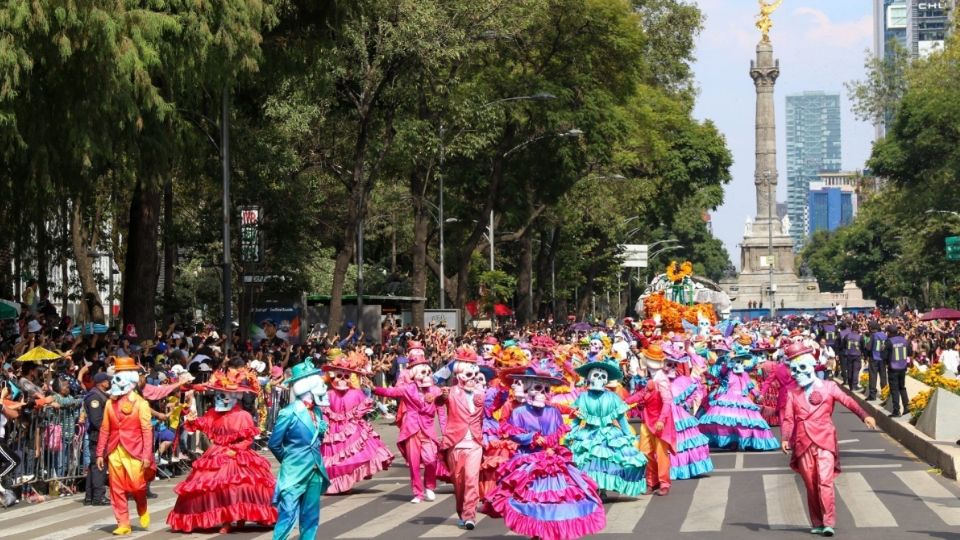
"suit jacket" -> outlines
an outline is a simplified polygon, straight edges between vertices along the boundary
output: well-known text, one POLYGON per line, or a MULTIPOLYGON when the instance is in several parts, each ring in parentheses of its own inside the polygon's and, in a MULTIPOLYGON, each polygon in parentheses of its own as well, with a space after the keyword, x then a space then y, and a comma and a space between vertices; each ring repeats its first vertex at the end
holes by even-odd
POLYGON ((790 389, 781 426, 783 439, 789 441, 793 451, 790 464, 793 469, 799 471, 798 463, 801 456, 814 445, 835 455, 835 471, 839 473, 839 452, 835 425, 832 420, 835 402, 839 402, 862 420, 868 416, 855 400, 842 391, 834 382, 826 380, 807 397, 802 388, 796 387, 790 389))
POLYGON ((440 445, 440 450, 446 450, 454 447, 464 439, 469 429, 472 439, 479 445, 483 445, 482 428, 484 412, 484 393, 478 391, 473 393, 472 398, 459 385, 450 389, 448 396, 444 399, 447 409, 447 419, 442 441, 440 445), (469 403, 471 398, 474 404, 474 411, 470 412, 469 403))
POLYGON ((132 456, 145 463, 153 463, 153 432, 151 422, 151 411, 148 402, 135 392, 131 392, 116 399, 110 399, 105 404, 105 411, 101 422, 96 455, 105 459, 120 445, 132 456))
POLYGON ((401 420, 398 443, 404 441, 420 432, 433 441, 437 442, 437 434, 434 420, 437 415, 436 399, 441 395, 441 391, 435 387, 430 387, 426 392, 422 392, 414 382, 394 387, 374 387, 373 392, 377 395, 399 399, 404 407, 404 413, 401 420))
POLYGON ((323 420, 319 407, 314 408, 317 421, 316 426, 305 404, 298 400, 284 407, 279 413, 268 443, 268 448, 281 464, 273 503, 278 503, 280 498, 286 495, 298 496, 302 494, 307 480, 313 474, 320 474, 322 481, 322 492, 326 491, 329 481, 323 462, 320 447, 323 436, 327 429, 327 423, 323 420))

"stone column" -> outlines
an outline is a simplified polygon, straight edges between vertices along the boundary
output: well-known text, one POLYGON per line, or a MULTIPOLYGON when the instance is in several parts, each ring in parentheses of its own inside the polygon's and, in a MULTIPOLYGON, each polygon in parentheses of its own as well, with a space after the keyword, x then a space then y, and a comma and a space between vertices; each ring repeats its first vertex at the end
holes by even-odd
POLYGON ((772 44, 767 40, 763 40, 756 47, 757 59, 751 62, 750 75, 754 82, 756 90, 756 108, 755 131, 756 135, 755 178, 757 209, 757 225, 774 228, 775 233, 779 231, 779 222, 776 218, 775 204, 777 179, 774 92, 775 82, 779 75, 779 61, 773 59, 772 44))

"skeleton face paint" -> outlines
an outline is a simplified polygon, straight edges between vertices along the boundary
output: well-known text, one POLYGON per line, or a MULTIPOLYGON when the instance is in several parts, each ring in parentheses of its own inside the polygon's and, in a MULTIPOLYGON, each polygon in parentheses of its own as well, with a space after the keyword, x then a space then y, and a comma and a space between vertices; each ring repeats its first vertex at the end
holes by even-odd
POLYGON ((594 368, 589 370, 587 378, 588 388, 591 390, 595 390, 602 391, 608 382, 609 376, 606 370, 598 368, 594 368))
POLYGON ((454 366, 454 373, 456 374, 458 382, 465 390, 472 391, 476 386, 476 378, 479 373, 479 367, 475 364, 468 362, 456 362, 454 366))
POLYGON ((514 395, 517 399, 521 399, 521 400, 525 398, 525 389, 523 381, 519 379, 514 379, 511 385, 514 395))
POLYGON ((807 354, 798 357, 790 362, 790 367, 791 373, 794 379, 801 388, 807 388, 812 384, 816 378, 815 369, 816 362, 811 355, 807 354))
POLYGON ((495 345, 486 343, 482 345, 482 353, 485 358, 489 358, 493 354, 495 345))
POLYGON ((113 375, 111 381, 111 385, 109 393, 111 397, 120 397, 129 393, 134 390, 139 382, 139 373, 135 371, 122 371, 113 375))
POLYGON ((214 409, 219 412, 224 412, 232 410, 236 404, 239 398, 239 394, 231 392, 217 391, 214 397, 214 409))
POLYGON ((664 365, 664 372, 666 376, 670 379, 674 379, 678 376, 677 369, 677 362, 673 360, 667 360, 664 365))
POLYGON ((476 385, 475 387, 477 390, 482 392, 486 390, 487 382, 485 376, 482 372, 478 372, 476 376, 476 385))
POLYGON ((598 354, 602 351, 603 347, 602 341, 595 338, 590 340, 589 347, 589 352, 592 354, 598 354))
POLYGON ((731 361, 731 367, 730 365, 732 371, 737 374, 741 374, 745 372, 745 368, 744 364, 745 358, 736 358, 731 361))
POLYGON ((330 373, 331 384, 335 390, 346 390, 350 388, 350 381, 351 375, 349 372, 341 371, 334 371, 330 373))
POLYGON ((433 371, 428 365, 422 364, 412 368, 412 373, 414 381, 420 388, 427 388, 433 385, 433 377, 432 379, 433 371))
POLYGON ((549 390, 549 385, 542 380, 533 379, 525 381, 524 386, 526 397, 526 403, 534 407, 541 408, 546 407, 547 401, 547 394, 549 390))

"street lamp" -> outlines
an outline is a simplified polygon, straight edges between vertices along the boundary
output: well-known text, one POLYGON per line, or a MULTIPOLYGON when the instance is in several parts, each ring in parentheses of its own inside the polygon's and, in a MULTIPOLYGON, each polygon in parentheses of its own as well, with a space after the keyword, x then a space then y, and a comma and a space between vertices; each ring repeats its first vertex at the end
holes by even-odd
MULTIPOLYGON (((771 318, 776 317, 776 308, 774 294, 775 290, 773 273, 774 265, 772 235, 773 223, 775 218, 774 203, 776 196, 775 191, 768 194, 768 221, 767 225, 768 231, 768 268, 769 288, 768 297, 770 304, 770 314, 771 318)), ((764 170, 764 176, 768 191, 771 190, 771 178, 772 174, 770 170, 764 170)))
MULTIPOLYGON (((439 196, 438 213, 439 233, 440 253, 439 257, 440 309, 445 309, 445 270, 444 239, 444 202, 443 171, 445 156, 444 128, 441 123, 439 135, 440 151, 438 176, 439 196)), ((503 98, 489 102, 480 106, 481 110, 503 103, 521 101, 546 101, 556 99, 556 96, 548 92, 541 91, 531 95, 503 98)), ((493 220, 491 211, 490 241, 491 245, 491 270, 493 270, 493 247, 492 230, 493 220)), ((464 131, 460 130, 453 138, 454 138, 464 131)))
POLYGON ((501 155, 505 158, 513 153, 533 143, 550 137, 567 138, 578 138, 584 133, 581 129, 573 128, 564 132, 558 133, 545 134, 526 141, 508 150, 501 155))

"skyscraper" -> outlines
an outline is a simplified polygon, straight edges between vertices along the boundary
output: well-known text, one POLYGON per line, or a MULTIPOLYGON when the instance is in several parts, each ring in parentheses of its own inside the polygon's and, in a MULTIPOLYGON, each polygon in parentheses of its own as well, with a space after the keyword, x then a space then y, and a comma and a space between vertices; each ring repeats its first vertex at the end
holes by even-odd
POLYGON ((908 9, 907 0, 874 0, 874 52, 877 57, 888 57, 890 53, 890 42, 895 41, 906 50, 907 46, 908 9))
POLYGON ((818 180, 818 174, 825 172, 838 172, 841 168, 841 139, 840 94, 817 91, 786 96, 786 117, 787 203, 790 226, 789 233, 793 239, 796 251, 802 249, 806 238, 804 223, 807 207, 810 182, 818 180))
POLYGON ((950 22, 948 12, 952 6, 950 1, 946 0, 937 1, 919 0, 908 0, 909 8, 907 12, 907 18, 906 41, 912 58, 922 58, 934 51, 943 47, 950 22))

